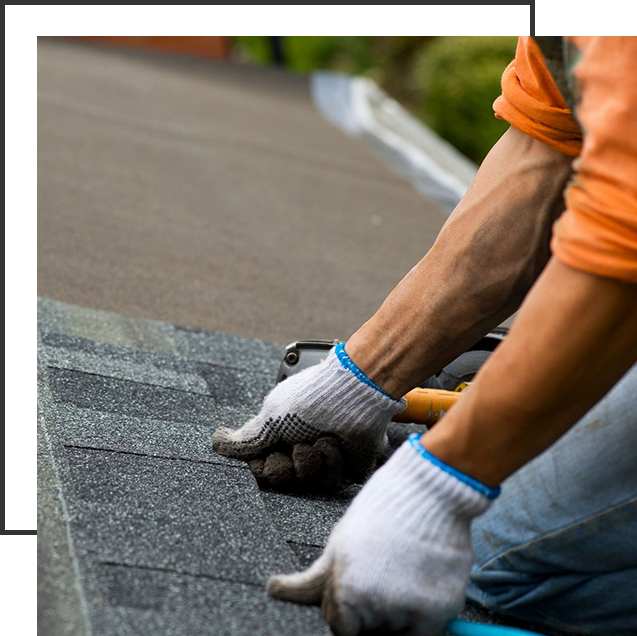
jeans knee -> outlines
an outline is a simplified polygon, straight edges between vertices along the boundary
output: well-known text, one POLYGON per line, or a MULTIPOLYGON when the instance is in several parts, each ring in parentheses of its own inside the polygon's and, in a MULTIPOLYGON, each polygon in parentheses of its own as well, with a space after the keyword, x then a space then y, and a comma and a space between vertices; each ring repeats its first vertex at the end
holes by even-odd
POLYGON ((542 573, 535 571, 530 563, 527 568, 520 568, 520 562, 508 563, 506 557, 490 563, 474 566, 467 590, 467 598, 492 611, 570 634, 592 636, 606 635, 611 633, 617 636, 634 636, 637 632, 637 598, 632 584, 637 574, 637 567, 608 572, 547 571, 542 573))
POLYGON ((468 597, 490 609, 503 611, 522 606, 535 596, 534 591, 542 587, 545 582, 543 577, 533 576, 518 570, 504 568, 500 566, 486 565, 475 565, 472 571, 468 591, 468 597))

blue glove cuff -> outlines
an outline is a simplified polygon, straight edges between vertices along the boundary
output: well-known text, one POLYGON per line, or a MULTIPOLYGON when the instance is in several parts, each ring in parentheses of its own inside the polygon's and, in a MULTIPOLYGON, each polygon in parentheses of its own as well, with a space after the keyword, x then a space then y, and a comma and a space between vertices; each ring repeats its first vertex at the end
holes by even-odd
POLYGON ((493 500, 502 492, 500 487, 493 488, 486 485, 458 470, 450 466, 433 455, 425 449, 420 440, 422 434, 418 433, 412 433, 408 439, 410 444, 421 456, 435 465, 442 470, 446 472, 485 496, 489 499, 493 500))
POLYGON ((398 401, 384 391, 364 374, 353 362, 345 351, 345 343, 339 343, 334 350, 335 354, 343 367, 349 370, 356 376, 358 380, 371 387, 395 402, 398 401))

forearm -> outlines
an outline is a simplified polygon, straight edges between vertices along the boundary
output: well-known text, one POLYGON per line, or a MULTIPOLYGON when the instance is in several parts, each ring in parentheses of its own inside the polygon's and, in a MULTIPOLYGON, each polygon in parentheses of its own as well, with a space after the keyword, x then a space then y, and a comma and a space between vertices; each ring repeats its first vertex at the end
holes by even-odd
POLYGON ((470 189, 443 228, 434 246, 418 265, 398 285, 374 316, 349 339, 347 349, 350 356, 367 375, 394 397, 400 397, 451 361, 515 311, 549 258, 549 242, 552 224, 563 210, 562 192, 570 174, 570 158, 511 128, 495 146, 481 167, 470 189))
POLYGON ((441 422, 423 437, 423 443, 430 452, 449 464, 489 485, 495 486, 553 443, 596 403, 601 399, 637 359, 637 286, 585 273, 571 268, 553 258, 524 303, 507 339, 499 346, 481 370, 468 393, 441 422))

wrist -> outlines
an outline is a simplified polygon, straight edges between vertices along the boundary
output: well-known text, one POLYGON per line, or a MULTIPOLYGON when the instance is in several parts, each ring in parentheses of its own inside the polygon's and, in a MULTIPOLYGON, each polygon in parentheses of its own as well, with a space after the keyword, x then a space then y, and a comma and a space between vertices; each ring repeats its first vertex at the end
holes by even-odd
POLYGON ((334 348, 334 354, 342 368, 353 375, 360 383, 373 390, 382 401, 382 406, 391 408, 395 412, 399 412, 406 408, 406 400, 402 397, 396 398, 389 394, 381 387, 364 373, 351 358, 345 348, 345 344, 341 343, 334 348))
POLYGON ((402 379, 395 371, 400 368, 397 359, 398 352, 382 347, 383 338, 379 335, 371 337, 368 329, 366 324, 361 330, 352 335, 345 345, 347 353, 361 371, 376 385, 385 393, 397 401, 413 388, 412 384, 402 379))
POLYGON ((429 451, 422 443, 423 436, 417 433, 414 433, 409 436, 408 441, 411 446, 422 458, 448 474, 481 494, 490 500, 495 499, 500 493, 500 486, 492 486, 488 485, 447 463, 429 451))
POLYGON ((490 441, 480 436, 474 427, 463 425, 464 419, 458 417, 458 413, 452 411, 445 416, 441 426, 435 426, 420 437, 420 444, 431 454, 447 465, 489 487, 496 488, 510 475, 507 462, 501 453, 495 452, 486 445, 490 441))
POLYGON ((499 491, 494 491, 481 484, 477 487, 473 480, 460 478, 441 463, 428 455, 415 434, 415 438, 406 440, 391 457, 372 477, 354 501, 357 507, 367 508, 372 515, 387 514, 407 525, 413 526, 415 532, 430 532, 435 525, 442 534, 460 520, 468 521, 486 511, 499 491))

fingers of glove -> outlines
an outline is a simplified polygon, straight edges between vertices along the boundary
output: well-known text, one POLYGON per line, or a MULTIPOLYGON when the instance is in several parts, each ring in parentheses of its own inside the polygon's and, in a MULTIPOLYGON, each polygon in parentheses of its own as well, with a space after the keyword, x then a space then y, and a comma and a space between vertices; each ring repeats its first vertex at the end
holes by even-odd
POLYGON ((290 456, 281 452, 274 452, 267 457, 264 463, 262 475, 262 480, 267 486, 275 489, 284 490, 292 488, 295 482, 295 472, 293 462, 290 456))
POLYGON ((233 429, 224 427, 220 428, 213 434, 212 441, 212 449, 219 454, 236 459, 250 460, 262 454, 266 450, 268 445, 266 424, 259 430, 255 422, 251 421, 239 429, 233 429))
POLYGON ((361 634, 372 636, 420 636, 425 633, 429 636, 442 636, 442 631, 430 631, 419 626, 418 618, 410 613, 394 608, 389 615, 383 615, 377 606, 361 603, 352 603, 338 602, 336 588, 330 584, 331 576, 323 595, 322 610, 336 636, 357 636, 361 634))
POLYGON ((290 448, 276 451, 255 459, 249 462, 250 469, 261 487, 282 490, 317 493, 328 493, 336 491, 342 483, 342 458, 338 441, 333 438, 327 438, 318 439, 314 444, 297 443, 290 448))
POLYGON ((342 602, 338 594, 338 586, 337 575, 332 568, 329 574, 322 597, 321 606, 322 613, 329 624, 335 636, 356 636, 360 633, 363 626, 361 618, 354 608, 347 604, 342 602))
POLYGON ((428 636, 442 636, 442 632, 436 631, 430 631, 428 624, 422 625, 422 622, 413 613, 395 609, 390 612, 390 615, 383 617, 375 614, 373 621, 369 621, 364 617, 363 622, 365 626, 365 636, 420 636, 424 634, 428 636), (368 625, 374 626, 368 629, 368 625))
POLYGON ((321 437, 313 444, 296 444, 293 449, 292 458, 297 479, 297 485, 300 490, 308 492, 322 492, 327 493, 336 491, 342 482, 342 469, 343 461, 339 441, 332 437, 321 437))
POLYGON ((261 457, 249 461, 248 464, 250 470, 259 485, 264 483, 263 475, 263 471, 265 464, 265 459, 261 457))
POLYGON ((343 454, 338 440, 332 437, 324 437, 317 440, 314 445, 314 449, 319 451, 323 457, 321 482, 326 491, 334 491, 340 486, 343 474, 343 454))
POLYGON ((261 488, 285 491, 295 490, 297 481, 293 462, 291 458, 288 454, 278 451, 266 455, 265 457, 258 457, 248 462, 249 467, 258 484, 261 488))
POLYGON ((322 470, 323 464, 323 454, 311 444, 301 443, 294 445, 292 452, 292 459, 298 486, 300 490, 311 490, 316 483, 322 470))
POLYGON ((268 594, 279 599, 304 604, 320 604, 331 567, 331 559, 326 551, 306 571, 285 575, 275 575, 269 578, 266 588, 268 594))

